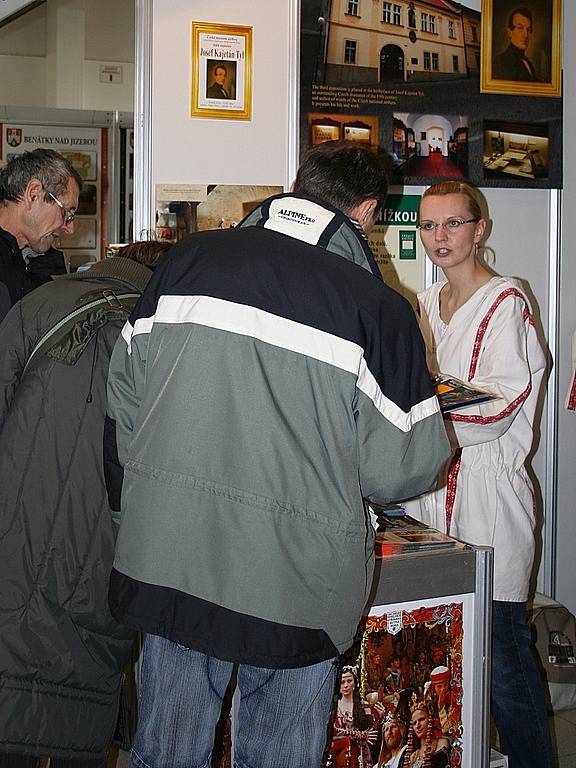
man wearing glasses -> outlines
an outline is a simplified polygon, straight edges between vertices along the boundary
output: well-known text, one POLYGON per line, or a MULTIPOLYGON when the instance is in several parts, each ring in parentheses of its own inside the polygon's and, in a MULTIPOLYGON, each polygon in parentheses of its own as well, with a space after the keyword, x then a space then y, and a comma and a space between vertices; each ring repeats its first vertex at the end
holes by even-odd
POLYGON ((53 248, 57 238, 74 232, 74 221, 82 180, 78 173, 65 158, 52 150, 38 149, 12 158, 0 173, 0 320, 15 303, 34 288, 50 279, 51 275, 62 271, 61 253, 53 248), (22 253, 27 245, 29 257, 22 253))

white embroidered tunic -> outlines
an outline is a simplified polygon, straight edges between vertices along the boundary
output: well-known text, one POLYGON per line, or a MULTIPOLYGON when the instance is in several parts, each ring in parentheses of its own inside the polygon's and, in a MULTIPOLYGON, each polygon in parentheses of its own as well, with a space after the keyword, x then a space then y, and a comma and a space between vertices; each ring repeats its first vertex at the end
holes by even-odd
POLYGON ((428 346, 430 371, 452 375, 498 395, 498 399, 460 409, 446 415, 446 426, 456 451, 445 469, 438 490, 409 503, 409 512, 430 525, 471 544, 492 546, 494 550, 494 600, 521 602, 526 600, 535 547, 534 531, 535 523, 533 488, 524 464, 533 442, 533 425, 538 396, 546 364, 544 353, 537 338, 531 309, 519 282, 510 278, 494 277, 455 312, 447 325, 440 319, 439 295, 444 282, 437 282, 419 296, 422 329, 428 346))

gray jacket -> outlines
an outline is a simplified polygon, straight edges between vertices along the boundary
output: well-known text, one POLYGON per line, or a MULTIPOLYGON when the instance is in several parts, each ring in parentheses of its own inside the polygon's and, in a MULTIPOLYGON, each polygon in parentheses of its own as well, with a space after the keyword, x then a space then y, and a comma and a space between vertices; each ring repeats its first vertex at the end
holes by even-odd
POLYGON ((108 506, 103 476, 101 448, 105 412, 106 378, 110 353, 127 316, 112 296, 126 293, 139 294, 152 273, 145 267, 121 258, 97 265, 93 271, 57 279, 33 291, 12 308, 0 326, 0 660, 0 751, 78 759, 102 756, 111 742, 116 724, 122 667, 133 641, 133 632, 117 623, 109 613, 106 596, 116 534, 108 506), (69 312, 101 297, 103 289, 109 289, 110 303, 82 315, 36 354, 24 372, 30 354, 43 335, 69 312))
POLYGON ((217 657, 264 667, 304 666, 336 655, 350 646, 372 583, 374 533, 365 513, 362 496, 382 501, 401 499, 429 489, 450 450, 427 369, 422 339, 411 306, 382 282, 364 236, 349 219, 323 203, 291 194, 270 198, 237 229, 196 233, 174 248, 145 291, 114 349, 109 376, 109 411, 123 474, 121 526, 111 583, 111 607, 119 620, 217 657))

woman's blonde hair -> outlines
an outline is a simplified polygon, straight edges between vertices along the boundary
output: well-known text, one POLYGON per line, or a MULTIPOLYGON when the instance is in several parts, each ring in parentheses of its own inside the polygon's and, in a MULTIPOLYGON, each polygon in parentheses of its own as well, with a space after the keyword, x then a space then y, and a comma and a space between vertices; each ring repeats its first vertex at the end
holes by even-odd
POLYGON ((442 196, 452 194, 461 194, 465 196, 467 200, 471 215, 475 218, 479 219, 483 218, 482 210, 477 190, 467 183, 454 181, 438 182, 430 186, 422 195, 422 199, 432 196, 442 196))

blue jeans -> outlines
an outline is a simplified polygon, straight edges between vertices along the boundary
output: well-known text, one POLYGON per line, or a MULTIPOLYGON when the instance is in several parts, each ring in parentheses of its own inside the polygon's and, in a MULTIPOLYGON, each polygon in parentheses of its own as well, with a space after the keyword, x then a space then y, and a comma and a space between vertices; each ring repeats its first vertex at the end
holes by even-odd
MULTIPOLYGON (((231 677, 234 665, 183 647, 161 637, 145 635, 139 702, 139 719, 130 761, 131 768, 209 768, 213 746, 215 727, 219 717, 225 692, 231 677)), ((274 670, 242 665, 237 668, 237 683, 240 693, 238 720, 234 736, 234 768, 316 768, 320 765, 325 745, 335 685, 336 668, 335 659, 302 668, 274 670)))
POLYGON ((500 738, 501 752, 509 757, 509 768, 552 768, 554 761, 542 682, 533 653, 530 629, 526 620, 527 608, 526 603, 493 601, 492 693, 492 713, 500 738))

